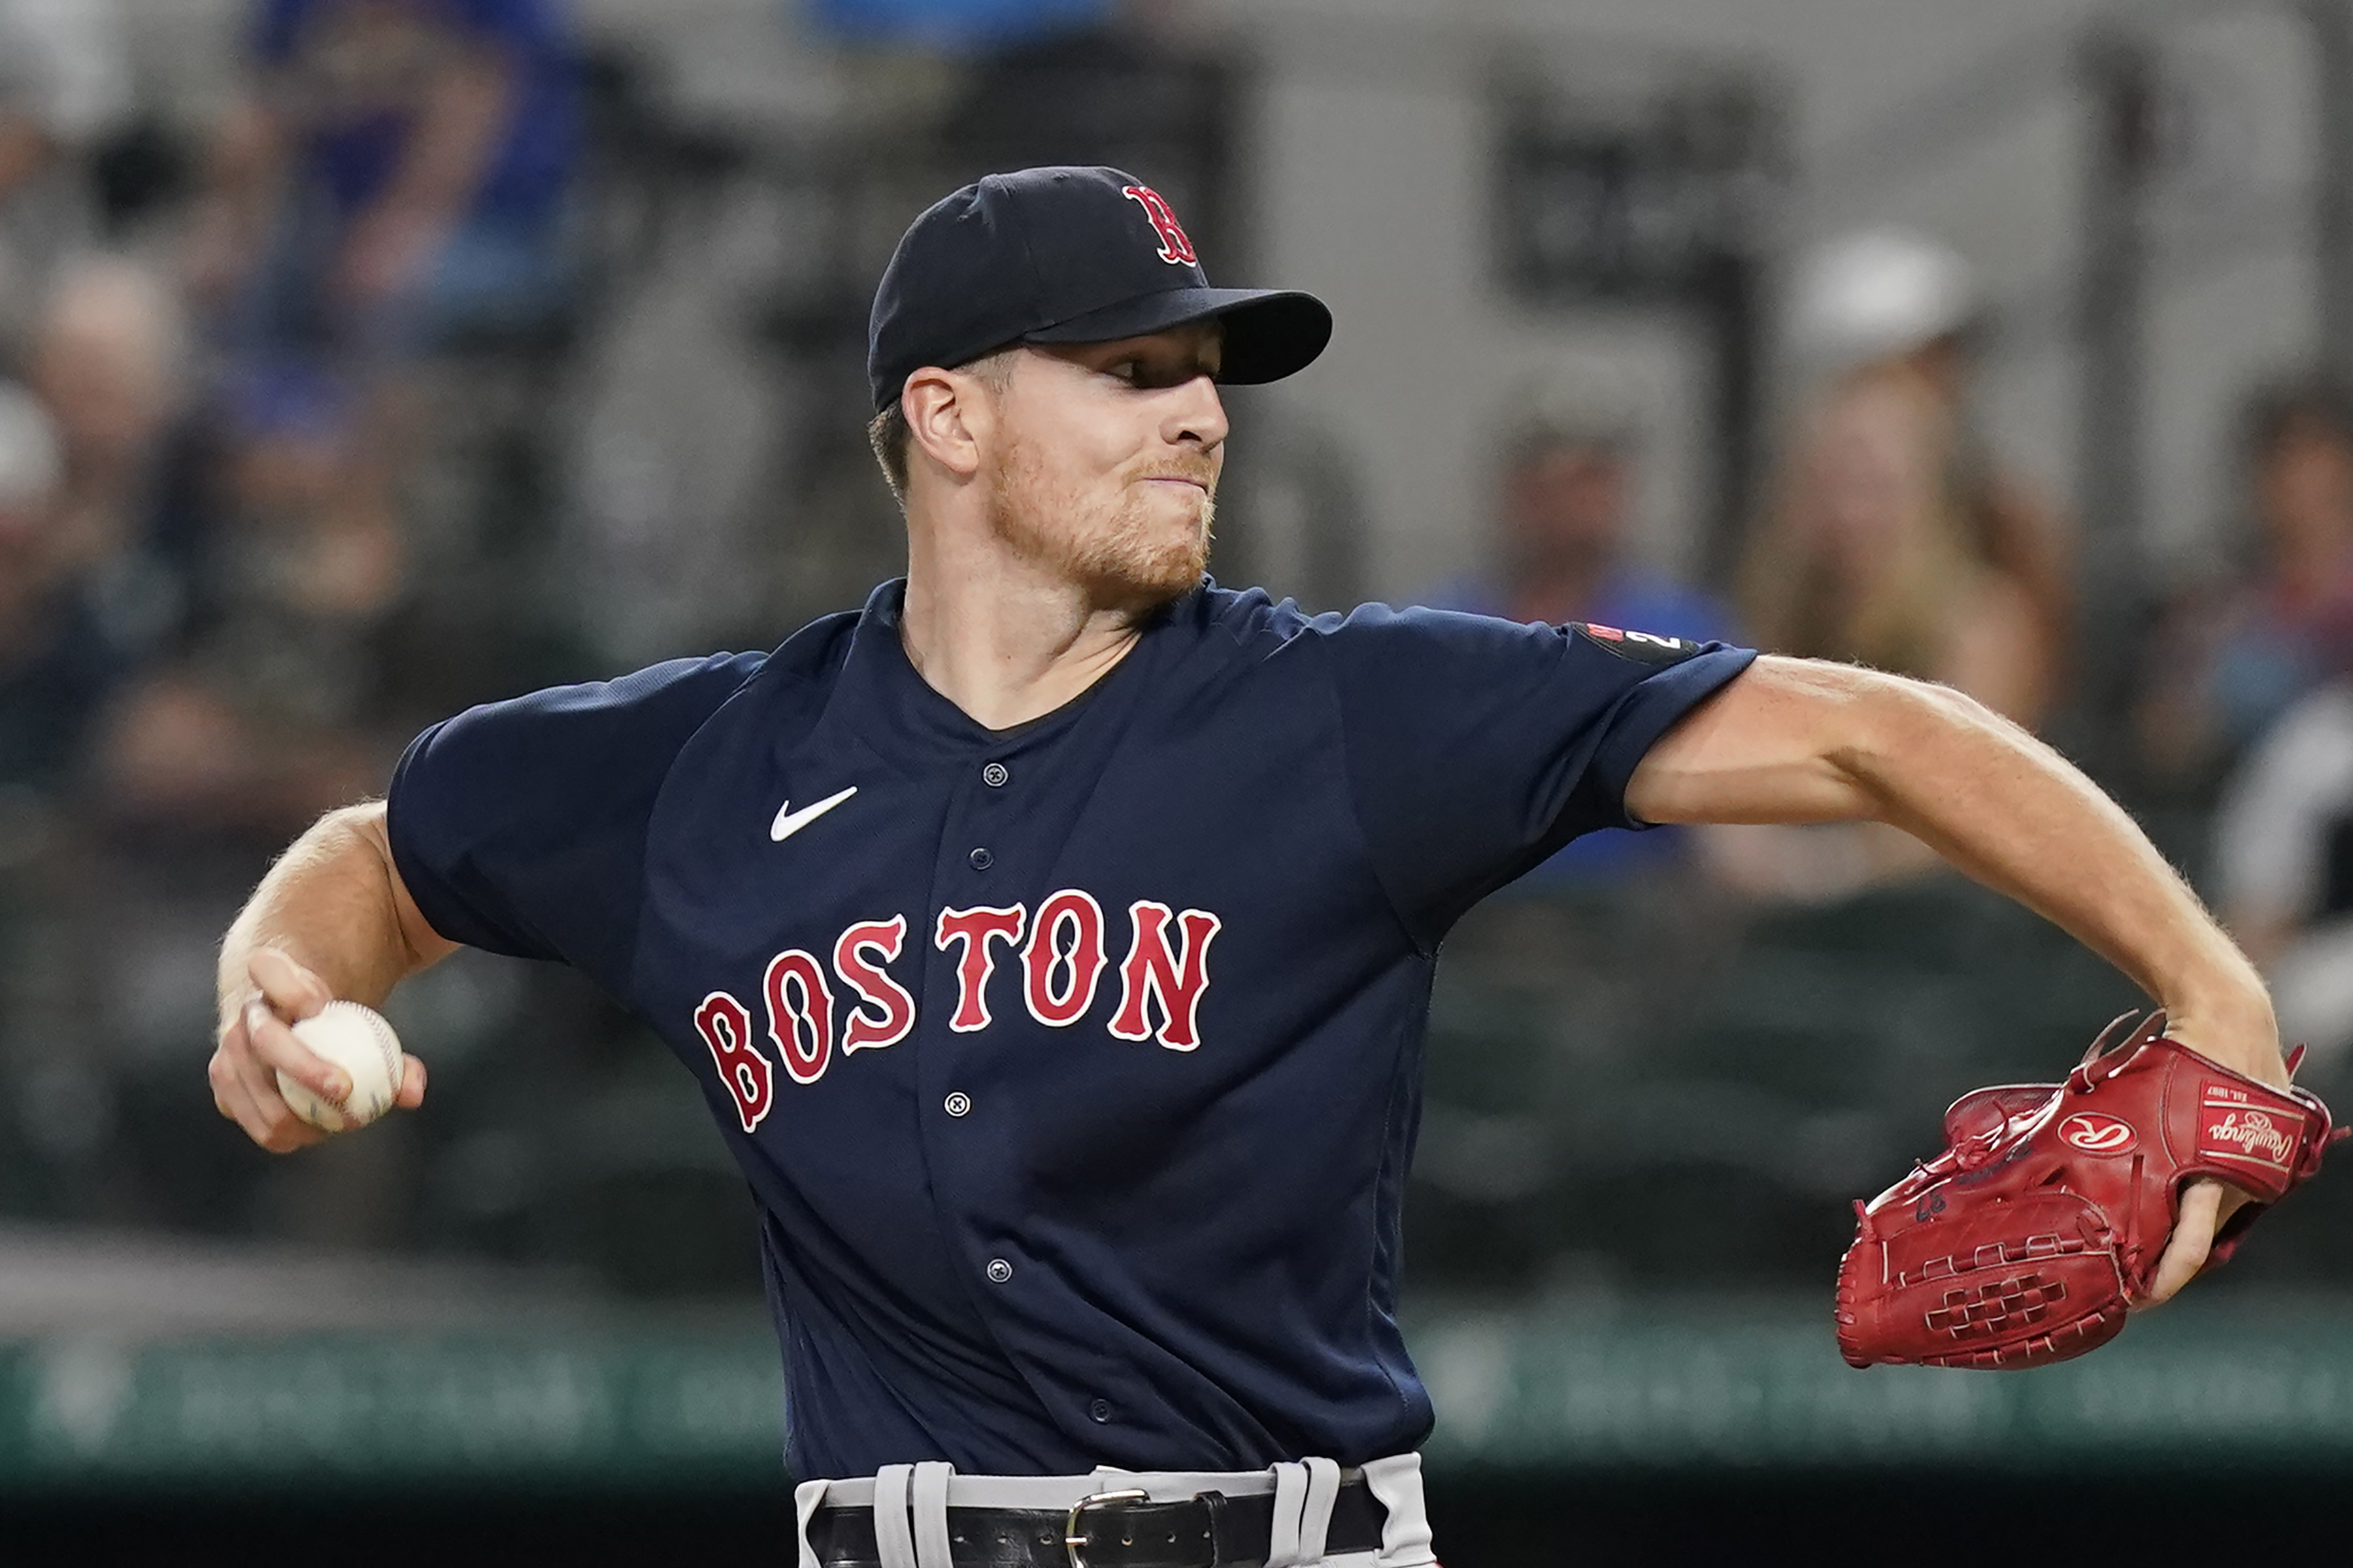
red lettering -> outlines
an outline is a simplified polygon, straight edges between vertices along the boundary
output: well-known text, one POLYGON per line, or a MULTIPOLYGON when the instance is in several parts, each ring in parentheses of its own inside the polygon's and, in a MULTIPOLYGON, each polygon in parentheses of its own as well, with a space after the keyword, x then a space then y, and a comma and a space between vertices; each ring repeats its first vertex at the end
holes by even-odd
POLYGON ((841 1047, 843 1053, 891 1046, 906 1037, 914 1023, 915 1008, 913 996, 880 966, 899 959, 907 928, 906 917, 897 916, 887 921, 871 921, 852 925, 839 938, 832 954, 834 970, 845 986, 858 994, 845 1020, 841 1047), (869 950, 879 954, 879 962, 869 962, 863 954, 869 950), (869 1011, 870 1006, 881 1010, 879 1018, 869 1011))
POLYGON ((1166 1048, 1188 1052, 1198 1047, 1198 1010, 1208 982, 1207 963, 1208 945, 1221 928, 1219 918, 1207 911, 1187 909, 1177 918, 1181 931, 1182 955, 1171 953, 1166 927, 1173 913, 1168 906, 1140 899, 1130 906, 1134 934, 1130 950, 1122 965, 1122 1003, 1109 1030, 1116 1037, 1139 1041, 1155 1037, 1166 1048), (1163 1020, 1156 1032, 1149 1026, 1146 994, 1156 1003, 1163 1020))
POLYGON ((711 1052, 721 1082, 735 1103, 741 1126, 747 1134, 753 1131, 773 1105, 773 1066, 751 1041, 751 1018, 744 1005, 726 992, 715 990, 704 998, 693 1015, 694 1026, 711 1052))
POLYGON ((770 1037, 781 1052, 786 1071, 797 1083, 812 1084, 821 1078, 828 1066, 833 1046, 832 995, 822 967, 809 952, 796 949, 778 953, 769 962, 764 981, 770 1037))
POLYGON ((963 943, 956 961, 960 1000, 949 1026, 954 1032, 974 1032, 987 1027, 991 1021, 985 991, 993 972, 994 957, 988 943, 1000 939, 1009 946, 1018 945, 1026 921, 1026 905, 1002 909, 984 907, 967 910, 943 910, 938 916, 934 943, 942 952, 948 951, 952 941, 963 943))
POLYGON ((1123 186, 1123 195, 1144 207, 1161 242, 1160 259, 1174 264, 1197 265, 1197 258, 1193 246, 1169 204, 1158 192, 1145 185, 1123 186))
POLYGON ((1052 894, 1039 908, 1023 956, 1026 1002, 1030 1015, 1041 1024, 1062 1027, 1078 1020, 1091 1009, 1107 958, 1103 946, 1104 922, 1101 907, 1092 896, 1080 889, 1064 889, 1052 894), (1059 993, 1054 986, 1055 971, 1067 964, 1069 983, 1059 993))

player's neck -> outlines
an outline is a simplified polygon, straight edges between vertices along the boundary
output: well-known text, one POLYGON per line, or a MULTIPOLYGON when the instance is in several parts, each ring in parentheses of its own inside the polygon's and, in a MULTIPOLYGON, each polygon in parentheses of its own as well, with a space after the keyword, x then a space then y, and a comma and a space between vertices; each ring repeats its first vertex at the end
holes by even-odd
POLYGON ((1081 695, 1125 657, 1137 641, 1138 617, 1131 611, 1095 605, 1082 585, 997 551, 957 552, 927 546, 921 531, 911 531, 911 561, 901 632, 907 656, 923 680, 986 729, 1006 730, 1053 711, 1081 695))

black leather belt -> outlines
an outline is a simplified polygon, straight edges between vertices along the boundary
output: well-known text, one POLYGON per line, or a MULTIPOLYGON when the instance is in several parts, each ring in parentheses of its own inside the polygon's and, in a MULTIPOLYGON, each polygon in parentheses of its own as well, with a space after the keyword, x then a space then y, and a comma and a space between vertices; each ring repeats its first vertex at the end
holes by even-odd
MULTIPOLYGON (((1094 1500, 1074 1511, 953 1507, 946 1509, 953 1568, 1261 1568, 1271 1549, 1273 1495, 1229 1496, 1212 1490, 1185 1501, 1094 1500)), ((807 1525, 807 1539, 823 1568, 881 1568, 872 1510, 867 1507, 818 1508, 807 1525)), ((1326 1537, 1325 1554, 1376 1552, 1382 1544, 1386 1510, 1360 1478, 1341 1483, 1326 1537)))

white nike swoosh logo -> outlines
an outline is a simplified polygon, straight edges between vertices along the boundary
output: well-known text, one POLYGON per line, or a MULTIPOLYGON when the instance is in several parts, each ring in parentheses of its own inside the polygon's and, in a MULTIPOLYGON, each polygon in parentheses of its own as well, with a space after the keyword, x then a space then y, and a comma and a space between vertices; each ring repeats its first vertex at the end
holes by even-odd
POLYGON ((818 817, 846 801, 857 793, 857 786, 849 786, 827 798, 795 812, 788 799, 781 807, 772 825, 771 837, 773 842, 782 842, 818 817))

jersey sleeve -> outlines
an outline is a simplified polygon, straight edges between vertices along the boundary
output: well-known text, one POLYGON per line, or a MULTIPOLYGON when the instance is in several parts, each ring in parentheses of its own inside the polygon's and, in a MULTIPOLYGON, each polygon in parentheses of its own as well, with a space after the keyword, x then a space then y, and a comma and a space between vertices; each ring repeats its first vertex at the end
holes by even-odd
POLYGON ((1645 753, 1683 715, 1739 674, 1757 657, 1752 650, 1596 626, 1536 626, 1440 611, 1367 606, 1328 626, 1323 640, 1334 671, 1352 795, 1385 885, 1414 938, 1430 947, 1471 904, 1534 867, 1577 836, 1599 827, 1647 827, 1626 811, 1624 789, 1645 753))
POLYGON ((613 681, 557 688, 474 709, 430 728, 412 742, 395 772, 387 799, 389 844, 403 883, 433 929, 451 941, 509 955, 566 962, 611 987, 625 976, 645 891, 644 857, 652 807, 675 759, 691 736, 763 665, 761 654, 670 661, 613 681))

